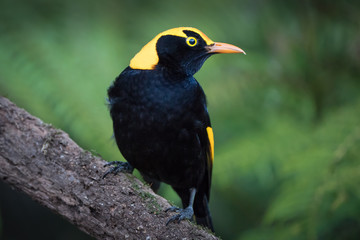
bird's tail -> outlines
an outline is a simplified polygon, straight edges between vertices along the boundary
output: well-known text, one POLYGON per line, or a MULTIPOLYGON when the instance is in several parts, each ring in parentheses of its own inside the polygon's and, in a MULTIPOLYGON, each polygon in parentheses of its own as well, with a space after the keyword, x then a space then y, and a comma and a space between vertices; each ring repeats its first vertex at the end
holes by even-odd
POLYGON ((211 216, 208 205, 208 200, 205 194, 203 197, 197 198, 195 198, 194 207, 194 213, 197 224, 204 226, 211 230, 213 233, 214 231, 214 229, 211 216))

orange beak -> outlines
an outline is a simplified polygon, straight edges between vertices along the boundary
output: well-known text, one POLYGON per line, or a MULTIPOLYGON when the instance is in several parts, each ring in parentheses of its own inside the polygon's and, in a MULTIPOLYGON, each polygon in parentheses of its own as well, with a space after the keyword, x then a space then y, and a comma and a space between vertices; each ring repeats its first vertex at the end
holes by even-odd
POLYGON ((212 44, 205 47, 208 51, 208 53, 242 53, 246 55, 245 51, 240 48, 230 44, 224 43, 223 43, 216 42, 212 44))

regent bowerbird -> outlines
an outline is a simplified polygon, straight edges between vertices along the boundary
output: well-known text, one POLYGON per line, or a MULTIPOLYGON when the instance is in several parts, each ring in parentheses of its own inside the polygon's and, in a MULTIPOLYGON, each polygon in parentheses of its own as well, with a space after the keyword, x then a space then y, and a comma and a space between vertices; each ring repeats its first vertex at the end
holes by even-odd
POLYGON ((242 49, 230 44, 214 42, 203 33, 197 29, 189 27, 181 27, 168 30, 159 34, 142 48, 130 62, 129 66, 118 76, 108 90, 108 99, 115 139, 119 149, 127 162, 115 161, 106 165, 115 165, 105 173, 104 177, 110 173, 116 173, 120 171, 132 173, 135 167, 156 193, 161 182, 169 184, 181 198, 183 209, 174 207, 167 209, 178 213, 169 219, 167 223, 196 218, 196 222, 214 231, 208 204, 210 196, 211 179, 214 155, 214 138, 206 103, 206 99, 203 89, 193 76, 201 67, 207 58, 218 53, 245 53, 242 49))

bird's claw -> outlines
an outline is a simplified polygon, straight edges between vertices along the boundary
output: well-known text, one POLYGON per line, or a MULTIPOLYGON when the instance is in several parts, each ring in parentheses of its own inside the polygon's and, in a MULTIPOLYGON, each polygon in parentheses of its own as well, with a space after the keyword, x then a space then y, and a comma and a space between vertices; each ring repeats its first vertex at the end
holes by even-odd
POLYGON ((167 221, 166 226, 170 223, 173 222, 179 223, 181 221, 185 219, 191 220, 193 218, 194 212, 192 207, 190 206, 184 209, 180 209, 176 207, 172 207, 166 210, 167 211, 173 211, 178 212, 180 213, 172 217, 167 221))
POLYGON ((181 212, 179 211, 183 209, 180 208, 175 206, 171 206, 171 207, 165 210, 165 212, 181 212))
POLYGON ((132 173, 134 169, 128 162, 114 161, 112 162, 110 162, 104 165, 104 167, 115 165, 116 166, 112 167, 108 170, 105 173, 102 177, 103 180, 108 174, 113 173, 115 175, 119 172, 132 173))

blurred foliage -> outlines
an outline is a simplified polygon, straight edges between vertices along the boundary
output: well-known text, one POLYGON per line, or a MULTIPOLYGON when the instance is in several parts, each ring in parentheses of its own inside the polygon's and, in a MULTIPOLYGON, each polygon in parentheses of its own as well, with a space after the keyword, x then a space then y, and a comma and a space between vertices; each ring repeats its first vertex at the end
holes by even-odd
MULTIPOLYGON (((266 239, 359 239, 360 229, 360 29, 360 1, 330 1, 320 0, 292 1, 278 0, 234 1, 230 0, 216 1, 96 1, 44 0, 20 1, 0 0, 0 94, 7 97, 43 120, 64 130, 83 147, 99 154, 109 161, 122 159, 111 137, 112 125, 106 105, 106 90, 113 80, 128 64, 133 55, 156 34, 169 28, 180 26, 192 26, 201 29, 213 40, 232 43, 244 49, 248 55, 212 56, 196 76, 207 94, 215 135, 216 146, 211 205, 216 233, 226 239, 258 240, 266 239)), ((179 202, 176 196, 168 187, 163 187, 161 193, 174 201, 179 202)))

